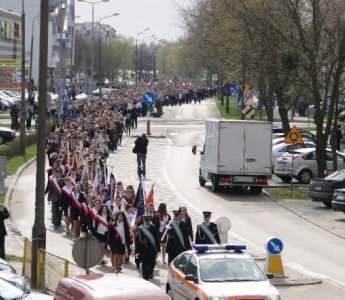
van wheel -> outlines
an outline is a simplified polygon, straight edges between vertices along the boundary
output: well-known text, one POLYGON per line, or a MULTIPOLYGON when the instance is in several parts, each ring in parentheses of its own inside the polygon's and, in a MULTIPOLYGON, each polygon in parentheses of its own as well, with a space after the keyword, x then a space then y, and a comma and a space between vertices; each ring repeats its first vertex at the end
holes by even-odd
POLYGON ((201 170, 199 168, 199 183, 201 187, 204 187, 206 182, 202 176, 201 174, 201 170))
POLYGON ((219 191, 218 180, 217 176, 215 175, 213 175, 212 178, 212 192, 217 192, 219 191))
POLYGON ((298 175, 297 178, 299 182, 299 183, 308 184, 311 180, 313 176, 311 171, 307 169, 303 169, 298 175))
POLYGON ((250 187, 250 193, 253 194, 261 194, 262 192, 262 187, 250 187))
POLYGON ((329 202, 323 201, 323 204, 328 208, 332 208, 332 206, 331 202, 329 202))
POLYGON ((166 294, 171 298, 169 299, 173 300, 173 294, 171 289, 169 285, 167 285, 166 290, 166 294))

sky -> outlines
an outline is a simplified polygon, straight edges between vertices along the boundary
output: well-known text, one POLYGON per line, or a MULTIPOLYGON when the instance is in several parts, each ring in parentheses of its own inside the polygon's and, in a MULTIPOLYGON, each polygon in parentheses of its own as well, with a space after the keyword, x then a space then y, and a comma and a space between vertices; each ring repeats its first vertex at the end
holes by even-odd
MULTIPOLYGON (((94 6, 94 21, 96 22, 101 18, 117 13, 121 15, 102 20, 102 24, 107 24, 111 26, 120 34, 130 37, 136 37, 138 33, 149 27, 148 31, 139 36, 140 39, 146 36, 154 35, 159 39, 165 39, 169 41, 178 39, 183 33, 181 26, 181 17, 178 12, 178 5, 184 7, 189 4, 189 0, 109 0, 109 2, 99 3, 93 5, 75 0, 75 15, 80 16, 75 23, 92 22, 92 6, 94 6)), ((87 0, 90 2, 97 2, 97 0, 87 0)))

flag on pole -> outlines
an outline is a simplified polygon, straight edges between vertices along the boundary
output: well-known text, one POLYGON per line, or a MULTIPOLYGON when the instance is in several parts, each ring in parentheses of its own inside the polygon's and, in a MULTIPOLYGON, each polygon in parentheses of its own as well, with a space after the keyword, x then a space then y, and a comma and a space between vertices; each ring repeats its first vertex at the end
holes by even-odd
POLYGON ((154 202, 154 184, 156 183, 153 183, 153 184, 150 191, 148 196, 146 197, 145 202, 146 205, 151 204, 155 203, 154 202))
POLYGON ((141 182, 140 181, 136 195, 135 202, 134 207, 135 205, 136 211, 136 219, 140 217, 145 213, 144 196, 144 190, 141 182))
POLYGON ((114 199, 116 187, 116 182, 115 177, 113 173, 111 173, 110 176, 110 181, 109 181, 111 193, 111 199, 114 199))

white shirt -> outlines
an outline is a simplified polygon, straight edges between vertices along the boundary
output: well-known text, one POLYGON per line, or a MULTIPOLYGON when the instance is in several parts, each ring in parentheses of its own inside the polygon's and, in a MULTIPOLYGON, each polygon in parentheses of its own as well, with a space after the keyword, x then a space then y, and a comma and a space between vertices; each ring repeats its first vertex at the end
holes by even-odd
POLYGON ((117 222, 117 224, 116 228, 118 232, 122 239, 122 244, 125 244, 125 234, 124 223, 122 222, 117 222))
MULTIPOLYGON (((97 229, 97 233, 101 234, 105 234, 107 231, 107 226, 102 225, 104 224, 99 223, 97 229)), ((106 214, 102 214, 100 217, 106 222, 108 222, 107 220, 107 216, 106 214)))

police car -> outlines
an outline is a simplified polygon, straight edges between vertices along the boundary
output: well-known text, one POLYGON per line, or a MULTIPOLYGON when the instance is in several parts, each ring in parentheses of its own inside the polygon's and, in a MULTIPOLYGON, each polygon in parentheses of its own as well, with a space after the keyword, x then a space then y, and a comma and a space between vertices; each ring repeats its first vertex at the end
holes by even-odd
POLYGON ((260 268, 251 256, 242 251, 246 249, 246 245, 194 245, 194 249, 182 253, 173 260, 168 269, 168 275, 166 287, 167 294, 174 300, 190 299, 191 300, 225 300, 229 299, 234 300, 246 299, 257 300, 281 300, 279 293, 276 289, 269 281, 267 276, 260 268))

